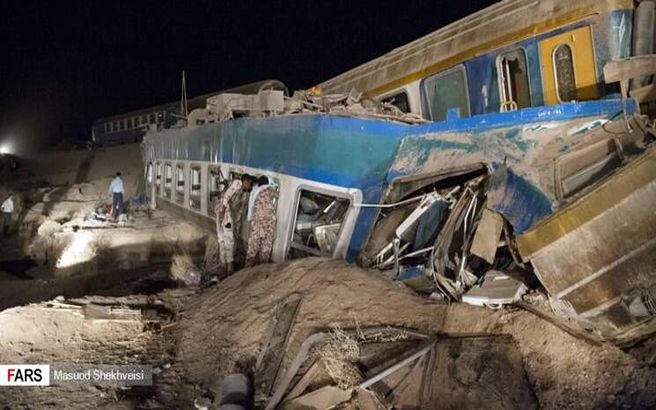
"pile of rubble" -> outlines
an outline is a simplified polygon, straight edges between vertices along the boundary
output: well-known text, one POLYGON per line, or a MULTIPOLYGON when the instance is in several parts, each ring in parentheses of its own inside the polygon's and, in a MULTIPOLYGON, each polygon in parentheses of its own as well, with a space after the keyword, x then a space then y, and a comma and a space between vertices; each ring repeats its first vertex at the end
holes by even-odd
POLYGON ((423 298, 381 275, 333 260, 307 258, 287 263, 262 265, 241 271, 190 299, 173 331, 176 339, 176 357, 170 371, 196 387, 194 391, 165 392, 158 400, 179 407, 195 403, 197 407, 250 408, 324 409, 329 408, 422 408, 438 402, 450 408, 466 403, 482 408, 545 408, 580 407, 594 403, 598 405, 648 405, 653 367, 612 346, 595 344, 572 336, 523 310, 491 310, 460 304, 447 304, 423 298), (633 372, 629 380, 617 368, 633 372))
POLYGON ((322 94, 320 90, 298 90, 290 97, 285 96, 283 90, 264 90, 256 94, 245 94, 223 93, 207 99, 207 103, 205 108, 193 110, 189 115, 183 125, 192 126, 244 117, 265 117, 309 113, 328 113, 334 115, 341 115, 388 120, 412 124, 429 122, 420 116, 402 111, 391 102, 382 102, 363 97, 362 93, 354 89, 348 94, 322 94))

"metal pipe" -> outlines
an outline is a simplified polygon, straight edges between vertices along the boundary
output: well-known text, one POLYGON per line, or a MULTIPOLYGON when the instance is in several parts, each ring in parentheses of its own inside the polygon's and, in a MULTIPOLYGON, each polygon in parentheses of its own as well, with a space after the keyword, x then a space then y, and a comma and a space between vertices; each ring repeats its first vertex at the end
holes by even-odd
POLYGON ((417 359, 423 356, 430 351, 433 347, 437 339, 436 338, 432 338, 416 351, 405 358, 388 367, 384 370, 370 378, 366 380, 359 385, 360 388, 365 389, 376 383, 389 375, 393 373, 417 359))
POLYGON ((351 205, 354 207, 369 208, 390 208, 410 203, 419 201, 423 199, 426 195, 416 197, 412 198, 402 201, 390 204, 364 204, 366 203, 355 204, 351 205))

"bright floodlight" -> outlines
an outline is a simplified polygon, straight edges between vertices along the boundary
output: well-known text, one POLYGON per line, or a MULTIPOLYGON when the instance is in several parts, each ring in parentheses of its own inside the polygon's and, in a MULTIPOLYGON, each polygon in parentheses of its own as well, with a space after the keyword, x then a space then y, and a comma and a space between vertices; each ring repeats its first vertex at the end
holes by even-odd
POLYGON ((8 153, 7 147, 5 146, 0 146, 0 155, 4 155, 8 153))

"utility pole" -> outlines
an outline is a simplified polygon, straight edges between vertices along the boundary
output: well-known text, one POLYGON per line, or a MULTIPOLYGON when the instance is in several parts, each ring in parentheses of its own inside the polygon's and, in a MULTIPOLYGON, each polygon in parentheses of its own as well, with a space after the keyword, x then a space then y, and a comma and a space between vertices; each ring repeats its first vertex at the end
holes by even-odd
POLYGON ((188 110, 187 99, 186 86, 185 73, 183 69, 182 74, 181 98, 180 115, 182 116, 186 119, 188 116, 188 110))

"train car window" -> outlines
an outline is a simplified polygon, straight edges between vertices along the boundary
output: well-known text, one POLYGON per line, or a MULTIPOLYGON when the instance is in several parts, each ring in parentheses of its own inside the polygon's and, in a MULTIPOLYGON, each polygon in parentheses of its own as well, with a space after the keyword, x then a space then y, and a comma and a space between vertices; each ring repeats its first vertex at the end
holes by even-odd
POLYGON ((553 55, 554 71, 557 95, 560 102, 570 102, 577 99, 577 93, 573 61, 572 50, 568 44, 561 44, 554 49, 553 55))
POLYGON ((408 97, 407 93, 404 91, 399 93, 391 95, 392 96, 384 97, 380 102, 391 104, 395 106, 404 113, 409 113, 410 109, 408 97))
POLYGON ((156 122, 156 118, 155 114, 150 114, 149 117, 149 123, 151 124, 155 124, 156 122))
POLYGON ((426 99, 426 103, 430 116, 433 121, 442 121, 446 119, 448 110, 452 108, 459 108, 461 117, 467 117, 470 115, 468 93, 465 71, 464 67, 460 66, 432 76, 425 79, 423 83, 424 95, 426 99))
POLYGON ((164 122, 164 112, 158 112, 157 115, 157 123, 160 124, 164 122))
POLYGON ((138 116, 134 118, 135 127, 138 128, 140 126, 141 122, 141 117, 138 116))
POLYGON ((156 195, 159 195, 161 190, 162 169, 161 164, 159 162, 155 164, 155 189, 156 195))
POLYGON ((133 127, 133 123, 132 118, 130 118, 126 120, 127 122, 127 129, 132 129, 133 127))
POLYGON ((143 125, 147 125, 148 123, 148 116, 144 114, 143 116, 142 114, 141 120, 141 124, 143 125))
POLYGON ((165 170, 164 191, 164 197, 170 199, 171 199, 172 182, 173 174, 172 168, 171 164, 166 163, 168 164, 165 164, 165 170))
POLYGON ((114 132, 120 131, 119 123, 118 121, 114 121, 114 125, 113 128, 114 132))
POLYGON ((103 129, 104 133, 109 133, 110 131, 109 123, 104 123, 103 125, 103 129))
POLYGON ((184 203, 184 194, 185 184, 184 165, 177 165, 176 170, 176 187, 175 191, 176 195, 175 200, 180 203, 184 203))
POLYGON ((197 166, 192 166, 190 169, 190 207, 196 210, 200 210, 201 204, 201 168, 197 166))
POLYGON ((529 85, 528 67, 527 62, 526 55, 523 49, 516 49, 514 50, 500 54, 497 60, 497 67, 499 79, 501 110, 503 111, 509 107, 516 108, 525 108, 531 106, 531 101, 529 85))
POLYGON ((325 256, 330 257, 335 251, 342 225, 350 205, 349 199, 329 195, 306 190, 301 190, 298 198, 296 215, 293 226, 292 239, 287 257, 291 259, 309 256, 325 256))
POLYGON ((208 196, 208 213, 213 216, 216 212, 214 210, 220 198, 222 192, 225 188, 223 182, 224 179, 222 175, 219 167, 210 167, 208 171, 208 190, 207 188, 208 196))

